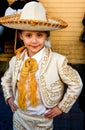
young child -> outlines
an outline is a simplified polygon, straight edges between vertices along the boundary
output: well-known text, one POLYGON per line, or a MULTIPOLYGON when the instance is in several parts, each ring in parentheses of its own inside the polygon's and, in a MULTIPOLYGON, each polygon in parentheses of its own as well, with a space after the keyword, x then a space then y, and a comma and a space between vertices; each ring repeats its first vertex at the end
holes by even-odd
POLYGON ((0 24, 2 24, 5 26, 19 30, 18 31, 18 35, 20 39, 23 43, 23 46, 17 50, 16 51, 16 56, 15 56, 10 60, 8 69, 5 73, 1 80, 1 84, 3 89, 4 95, 6 101, 10 106, 14 114, 13 115, 13 126, 14 130, 53 130, 53 119, 54 117, 59 115, 64 112, 67 113, 71 108, 79 96, 82 89, 82 82, 80 77, 77 71, 70 67, 67 63, 68 62, 66 57, 62 55, 52 51, 50 48, 45 46, 45 43, 49 35, 49 32, 53 30, 63 29, 63 28, 67 27, 67 23, 62 20, 50 18, 47 14, 45 9, 41 3, 39 2, 32 1, 32 2, 27 3, 22 10, 21 14, 17 14, 9 16, 4 16, 4 17, 0 19, 0 24), (65 93, 64 92, 64 83, 68 85, 68 87, 65 93))

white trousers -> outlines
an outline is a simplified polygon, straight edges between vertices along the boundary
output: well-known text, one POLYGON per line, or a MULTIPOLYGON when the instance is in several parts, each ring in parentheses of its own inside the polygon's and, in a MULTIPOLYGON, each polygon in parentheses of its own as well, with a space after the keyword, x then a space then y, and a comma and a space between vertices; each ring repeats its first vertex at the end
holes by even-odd
POLYGON ((27 114, 20 110, 18 110, 14 113, 13 120, 13 130, 53 130, 53 119, 47 119, 43 117, 45 116, 41 115, 37 116, 36 114, 36 116, 32 115, 32 116, 27 114))

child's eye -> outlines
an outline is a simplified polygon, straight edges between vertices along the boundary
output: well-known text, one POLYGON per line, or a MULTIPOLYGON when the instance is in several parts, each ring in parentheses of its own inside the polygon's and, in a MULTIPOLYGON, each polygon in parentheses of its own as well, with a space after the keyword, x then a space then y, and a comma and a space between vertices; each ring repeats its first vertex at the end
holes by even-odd
POLYGON ((42 37, 43 35, 44 34, 40 33, 39 32, 38 37, 42 37))
POLYGON ((31 37, 31 34, 28 34, 25 36, 30 37, 31 37))

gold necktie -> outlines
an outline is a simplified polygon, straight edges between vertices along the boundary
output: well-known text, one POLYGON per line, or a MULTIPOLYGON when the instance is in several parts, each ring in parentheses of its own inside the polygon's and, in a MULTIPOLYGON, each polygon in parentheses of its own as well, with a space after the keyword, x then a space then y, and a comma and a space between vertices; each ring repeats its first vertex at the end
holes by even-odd
POLYGON ((37 86, 37 82, 35 77, 35 73, 38 69, 38 65, 36 60, 34 58, 30 58, 26 60, 25 61, 21 69, 20 74, 20 79, 18 83, 18 104, 21 109, 25 109, 27 108, 27 104, 25 103, 29 100, 30 101, 30 105, 34 107, 38 106, 37 105, 37 101, 38 103, 36 94, 37 86))

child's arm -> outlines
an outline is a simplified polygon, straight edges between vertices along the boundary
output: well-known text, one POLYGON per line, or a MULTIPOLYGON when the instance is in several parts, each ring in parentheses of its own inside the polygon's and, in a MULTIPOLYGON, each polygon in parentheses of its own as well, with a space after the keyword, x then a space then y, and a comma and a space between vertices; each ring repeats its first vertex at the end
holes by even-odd
POLYGON ((75 102, 78 98, 82 90, 83 84, 81 78, 76 70, 72 68, 72 67, 68 65, 67 59, 63 59, 65 60, 58 66, 59 68, 58 67, 60 77, 63 82, 67 85, 67 89, 62 99, 59 103, 58 106, 63 112, 67 113, 71 108, 75 102))

